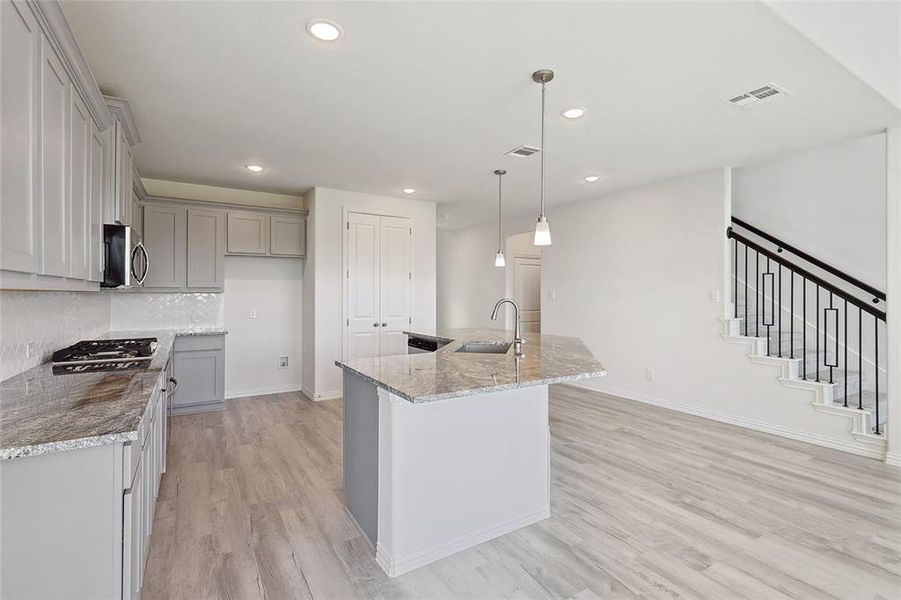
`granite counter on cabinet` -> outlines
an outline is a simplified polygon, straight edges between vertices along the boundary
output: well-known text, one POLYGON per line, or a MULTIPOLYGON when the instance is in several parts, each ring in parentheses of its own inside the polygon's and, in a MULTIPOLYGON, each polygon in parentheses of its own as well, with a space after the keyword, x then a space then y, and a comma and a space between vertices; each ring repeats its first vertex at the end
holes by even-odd
POLYGON ((551 384, 605 376, 605 369, 578 338, 534 333, 524 333, 523 357, 515 357, 512 345, 506 354, 461 353, 456 351, 467 342, 512 342, 512 333, 500 330, 482 329, 457 329, 429 333, 405 332, 409 335, 447 343, 433 353, 373 357, 344 362, 336 360, 336 365, 413 403, 421 403, 483 393, 551 384))
POLYGON ((172 353, 175 337, 182 336, 221 335, 227 332, 222 328, 191 328, 168 330, 111 331, 101 338, 156 337, 159 343, 147 367, 126 371, 53 375, 51 363, 47 362, 0 382, 0 460, 4 460, 75 449, 137 440, 139 424, 172 353))

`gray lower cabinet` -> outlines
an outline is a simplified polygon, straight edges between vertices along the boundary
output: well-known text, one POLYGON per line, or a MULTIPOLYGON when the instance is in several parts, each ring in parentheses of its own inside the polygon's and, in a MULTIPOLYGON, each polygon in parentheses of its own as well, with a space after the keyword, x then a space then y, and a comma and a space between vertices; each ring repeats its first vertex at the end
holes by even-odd
POLYGON ((145 204, 143 213, 143 239, 150 261, 147 275, 143 288, 183 288, 186 284, 187 258, 187 230, 186 209, 182 206, 145 204))
POLYGON ((224 284, 225 229, 225 211, 194 208, 187 208, 187 288, 222 288, 224 284))
POLYGON ((185 414, 222 409, 224 401, 224 371, 225 335, 221 335, 177 337, 175 342, 174 365, 174 376, 179 383, 173 398, 172 414, 185 414))
POLYGON ((162 375, 153 390, 140 423, 136 440, 0 461, 0 519, 4 523, 0 533, 0 598, 40 598, 44 600, 82 598, 102 600, 137 599, 140 593, 161 474, 165 471, 165 447, 168 440, 167 418, 168 376, 162 375))

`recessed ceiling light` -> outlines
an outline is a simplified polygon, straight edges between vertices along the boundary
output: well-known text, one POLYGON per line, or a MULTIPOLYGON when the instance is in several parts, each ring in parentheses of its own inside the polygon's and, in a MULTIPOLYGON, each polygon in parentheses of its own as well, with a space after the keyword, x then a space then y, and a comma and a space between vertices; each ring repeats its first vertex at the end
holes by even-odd
POLYGON ((259 165, 254 164, 250 164, 245 166, 246 169, 250 171, 255 173, 263 171, 263 167, 259 165))
POLYGON ((565 118, 573 120, 581 117, 585 114, 587 109, 580 107, 574 107, 563 110, 561 114, 565 118))
POLYGON ((597 175, 590 175, 583 178, 587 182, 595 182, 599 180, 601 178, 597 175))
POLYGON ((321 18, 317 18, 309 21, 307 25, 308 32, 314 37, 323 41, 335 41, 343 35, 343 30, 339 24, 328 19, 321 18))
POLYGON ((412 188, 406 188, 402 189, 402 192, 406 194, 412 194, 416 192, 416 189, 412 188))

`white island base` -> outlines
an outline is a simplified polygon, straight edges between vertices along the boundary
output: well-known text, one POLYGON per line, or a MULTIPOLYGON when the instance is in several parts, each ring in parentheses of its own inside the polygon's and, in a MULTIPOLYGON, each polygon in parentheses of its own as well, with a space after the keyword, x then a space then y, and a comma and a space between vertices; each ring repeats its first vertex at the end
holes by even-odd
POLYGON ((389 576, 397 576, 457 552, 549 517, 549 458, 548 385, 480 393, 432 402, 413 403, 346 370, 344 376, 344 472, 347 510, 374 548, 377 562, 389 576))

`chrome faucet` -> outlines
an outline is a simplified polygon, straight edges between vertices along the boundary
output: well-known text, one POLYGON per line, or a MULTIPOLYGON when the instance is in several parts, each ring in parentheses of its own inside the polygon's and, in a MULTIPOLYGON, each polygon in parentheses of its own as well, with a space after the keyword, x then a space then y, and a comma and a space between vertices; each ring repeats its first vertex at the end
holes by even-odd
POLYGON ((521 336, 520 310, 518 305, 513 299, 503 298, 496 303, 492 312, 491 317, 492 320, 497 320, 497 315, 500 308, 503 304, 507 303, 511 304, 514 310, 514 321, 515 319, 513 344, 514 346, 514 352, 516 356, 522 356, 522 348, 523 340, 521 336))

